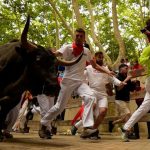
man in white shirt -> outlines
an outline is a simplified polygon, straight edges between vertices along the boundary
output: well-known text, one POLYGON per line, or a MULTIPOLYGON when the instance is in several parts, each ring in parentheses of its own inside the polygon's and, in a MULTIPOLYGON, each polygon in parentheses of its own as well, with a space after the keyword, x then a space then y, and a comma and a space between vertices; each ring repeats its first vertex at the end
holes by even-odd
MULTIPOLYGON (((106 115, 108 107, 108 101, 107 99, 108 95, 106 86, 110 83, 115 85, 118 86, 122 86, 120 85, 125 84, 127 83, 122 82, 115 77, 113 75, 113 77, 106 74, 95 69, 90 65, 86 67, 86 72, 90 88, 92 89, 92 91, 96 97, 97 101, 96 100, 95 111, 95 117, 96 119, 93 127, 96 128, 98 128, 100 124, 103 120, 106 115)), ((96 60, 97 64, 106 68, 106 70, 110 70, 105 66, 104 67, 103 61, 104 57, 102 52, 97 52, 95 55, 96 60)))
POLYGON ((67 66, 66 65, 63 79, 61 83, 61 89, 56 103, 45 115, 41 120, 41 128, 39 131, 39 136, 42 137, 46 136, 46 128, 51 121, 59 114, 64 110, 67 103, 71 95, 74 90, 77 90, 78 95, 83 98, 84 104, 83 121, 84 133, 87 137, 94 133, 97 133, 97 129, 93 129, 94 122, 93 113, 93 105, 96 100, 96 98, 90 88, 85 82, 84 84, 84 71, 86 66, 86 62, 90 62, 93 67, 98 70, 101 71, 105 72, 107 74, 112 75, 112 72, 111 72, 103 67, 99 66, 95 61, 92 56, 91 52, 87 48, 83 47, 83 43, 85 40, 85 31, 80 28, 75 31, 75 38, 73 44, 69 44, 64 46, 58 50, 54 53, 57 57, 60 56, 64 58, 66 60, 73 60, 75 59, 83 53, 81 60, 77 63, 71 66, 67 66))
MULTIPOLYGON (((93 128, 97 130, 100 124, 103 120, 106 115, 108 107, 108 102, 107 97, 108 95, 106 91, 107 91, 106 86, 109 83, 116 84, 114 85, 120 86, 125 83, 122 82, 117 79, 118 78, 112 77, 110 76, 105 73, 103 73, 99 71, 92 67, 92 65, 88 65, 86 68, 85 75, 89 84, 90 87, 96 98, 96 100, 94 106, 94 110, 95 120, 93 128)), ((102 52, 97 52, 96 54, 95 52, 96 63, 100 66, 104 67, 106 70, 110 70, 108 68, 103 65, 103 59, 104 57, 102 52)), ((77 124, 75 124, 75 129, 79 127, 79 125, 83 125, 82 124, 81 122, 77 122, 77 124)), ((91 138, 95 138, 98 136, 94 136, 91 138)))

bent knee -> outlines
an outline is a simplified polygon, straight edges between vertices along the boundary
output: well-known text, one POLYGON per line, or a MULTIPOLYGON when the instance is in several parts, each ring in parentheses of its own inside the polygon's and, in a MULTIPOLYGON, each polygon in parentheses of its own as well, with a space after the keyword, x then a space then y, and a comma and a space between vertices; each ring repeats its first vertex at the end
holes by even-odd
POLYGON ((83 97, 84 105, 85 105, 93 103, 93 104, 96 103, 96 98, 92 96, 85 96, 83 97))
POLYGON ((53 110, 57 112, 62 110, 62 107, 61 106, 56 104, 56 105, 53 106, 53 110))
POLYGON ((107 112, 107 109, 104 109, 100 111, 100 115, 105 116, 107 112))

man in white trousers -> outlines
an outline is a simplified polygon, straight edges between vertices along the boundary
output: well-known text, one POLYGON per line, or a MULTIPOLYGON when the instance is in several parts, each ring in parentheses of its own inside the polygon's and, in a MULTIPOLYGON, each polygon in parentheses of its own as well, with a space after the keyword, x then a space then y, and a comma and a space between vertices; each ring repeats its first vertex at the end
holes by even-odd
POLYGON ((64 110, 67 103, 71 95, 74 90, 77 90, 77 92, 82 98, 84 102, 83 123, 84 131, 82 133, 88 137, 92 135, 93 134, 98 132, 97 129, 93 129, 94 122, 93 113, 93 104, 96 99, 96 98, 91 90, 88 85, 84 83, 84 70, 86 66, 86 62, 89 62, 94 68, 98 70, 106 73, 110 75, 113 73, 107 70, 97 64, 90 52, 87 48, 83 47, 83 44, 85 40, 85 31, 80 28, 75 31, 75 41, 71 44, 66 45, 61 48, 54 53, 57 57, 60 56, 67 60, 73 60, 75 59, 83 53, 81 60, 77 63, 71 66, 67 66, 66 65, 63 79, 61 83, 61 89, 56 103, 45 115, 41 120, 41 128, 39 131, 39 135, 43 135, 47 133, 46 132, 45 127, 49 125, 49 121, 50 122, 59 114, 64 110))
MULTIPOLYGON (((86 67, 85 74, 86 78, 89 85, 97 99, 95 103, 94 110, 95 122, 93 128, 98 129, 99 126, 103 120, 106 115, 108 107, 108 99, 107 101, 108 94, 107 89, 107 85, 111 83, 111 84, 115 84, 117 86, 121 86, 127 83, 122 82, 116 78, 114 77, 112 77, 93 68, 91 65, 89 65, 86 67)), ((104 67, 108 70, 109 70, 103 63, 104 56, 102 52, 99 52, 95 53, 95 56, 97 64, 104 67)), ((80 121, 76 123, 72 129, 76 129, 82 125, 82 121, 80 119, 80 121)), ((91 137, 95 139, 99 138, 96 136, 91 137)), ((76 131, 72 130, 71 129, 72 133, 76 133, 74 132, 76 131)))
POLYGON ((121 127, 120 130, 122 133, 122 138, 124 142, 128 142, 129 141, 128 136, 129 133, 131 129, 137 121, 138 122, 150 109, 150 46, 149 46, 145 48, 142 53, 139 60, 139 63, 144 66, 147 67, 148 71, 148 76, 145 82, 145 87, 146 93, 144 99, 144 100, 138 109, 134 112, 130 118, 125 124, 122 129, 121 127))
MULTIPOLYGON (((39 104, 40 109, 40 113, 42 119, 50 109, 50 107, 51 109, 53 105, 54 107, 54 97, 49 96, 43 93, 44 94, 41 94, 37 95, 37 100, 39 104)), ((46 133, 41 135, 42 134, 39 134, 40 138, 51 139, 52 134, 51 133, 51 122, 49 122, 45 128, 46 133)))

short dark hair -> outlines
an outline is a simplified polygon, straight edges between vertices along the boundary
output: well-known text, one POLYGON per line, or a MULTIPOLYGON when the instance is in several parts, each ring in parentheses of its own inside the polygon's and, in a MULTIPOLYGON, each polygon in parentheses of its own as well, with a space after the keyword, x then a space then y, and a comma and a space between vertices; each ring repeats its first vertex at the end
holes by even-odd
POLYGON ((103 52, 99 51, 100 52, 96 52, 95 55, 95 56, 99 55, 103 55, 103 52))
POLYGON ((74 31, 84 33, 85 36, 85 30, 81 28, 78 28, 74 31))
POLYGON ((129 66, 125 64, 121 64, 119 67, 119 70, 124 67, 128 67, 129 66))
POLYGON ((124 63, 125 59, 123 58, 119 61, 122 63, 124 63))

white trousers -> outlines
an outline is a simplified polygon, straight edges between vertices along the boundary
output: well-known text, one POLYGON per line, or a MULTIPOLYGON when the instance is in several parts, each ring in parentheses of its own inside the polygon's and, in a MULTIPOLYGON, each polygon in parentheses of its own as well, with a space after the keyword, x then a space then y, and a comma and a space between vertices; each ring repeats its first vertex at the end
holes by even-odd
MULTIPOLYGON (((97 118, 99 115, 99 111, 101 107, 104 108, 108 108, 108 103, 107 96, 100 95, 96 92, 94 90, 94 93, 96 97, 96 108, 94 109, 94 113, 93 111, 95 117, 97 118)), ((83 127, 83 123, 82 119, 80 120, 76 123, 75 124, 74 126, 77 128, 81 127, 82 125, 83 127)))
POLYGON ((16 121, 18 116, 21 105, 21 101, 19 104, 9 111, 9 112, 6 119, 7 125, 7 129, 10 133, 12 130, 12 128, 16 121))
POLYGON ((23 103, 21 108, 20 108, 18 116, 16 121, 13 127, 12 128, 14 131, 20 128, 23 129, 24 128, 25 120, 26 122, 27 109, 28 103, 28 99, 23 102, 25 103, 23 103))
POLYGON ((23 100, 25 93, 24 91, 23 94, 22 94, 20 102, 12 109, 10 111, 7 116, 6 121, 8 124, 7 125, 7 129, 8 131, 12 131, 12 129, 15 130, 16 130, 16 129, 20 123, 18 122, 21 122, 17 119, 19 119, 19 112, 21 108, 21 104, 23 100))
MULTIPOLYGON (((49 110, 49 109, 53 107, 51 106, 54 106, 54 97, 51 97, 44 94, 39 94, 41 95, 37 95, 37 99, 39 104, 41 116, 41 118, 43 118, 49 110)), ((51 130, 51 124, 49 121, 47 124, 47 128, 50 132, 51 130)))
POLYGON ((76 125, 74 125, 77 129, 83 126, 82 120, 80 120, 76 123, 74 124, 76 125))
POLYGON ((77 90, 78 95, 83 99, 84 103, 84 110, 82 119, 83 121, 83 127, 90 127, 94 125, 93 110, 93 104, 96 99, 93 93, 90 88, 87 84, 83 83, 80 81, 76 81, 67 79, 63 79, 63 81, 61 83, 61 90, 60 90, 58 98, 56 103, 46 114, 41 120, 41 124, 47 126, 49 121, 51 121, 64 110, 68 101, 71 96, 72 92, 75 90, 77 90))
POLYGON ((126 130, 130 130, 134 125, 134 124, 140 120, 150 109, 150 78, 149 76, 146 80, 145 85, 146 94, 145 95, 144 100, 138 109, 134 112, 130 118, 125 124, 123 128, 126 130))

